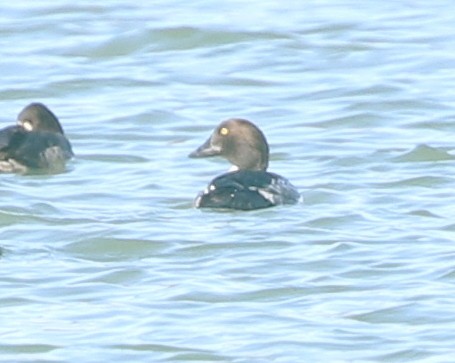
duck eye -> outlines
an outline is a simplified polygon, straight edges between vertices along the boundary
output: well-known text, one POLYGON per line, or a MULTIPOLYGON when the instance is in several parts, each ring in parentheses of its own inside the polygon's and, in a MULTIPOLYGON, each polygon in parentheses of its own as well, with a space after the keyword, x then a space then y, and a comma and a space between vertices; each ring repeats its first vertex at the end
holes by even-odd
POLYGON ((224 127, 222 127, 219 132, 221 135, 225 136, 229 134, 230 130, 228 128, 224 127))
POLYGON ((22 125, 24 129, 28 131, 32 131, 33 130, 33 126, 32 122, 28 120, 24 120, 23 122, 22 120, 22 125))

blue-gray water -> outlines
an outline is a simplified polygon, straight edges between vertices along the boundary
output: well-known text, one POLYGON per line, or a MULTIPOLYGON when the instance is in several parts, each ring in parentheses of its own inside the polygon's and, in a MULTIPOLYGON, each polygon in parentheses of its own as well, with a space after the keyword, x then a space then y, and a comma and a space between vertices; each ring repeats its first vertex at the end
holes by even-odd
POLYGON ((0 127, 14 123, 17 113, 31 101, 41 101, 58 115, 77 155, 66 173, 58 175, 0 175, 0 360, 7 362, 420 362, 454 362, 455 347, 455 138, 455 16, 453 0, 419 1, 249 1, 154 1, 147 4, 121 0, 112 2, 70 1, 3 2, 0 7, 0 127), (251 212, 218 212, 193 209, 193 198, 213 177, 229 168, 226 160, 189 160, 186 155, 203 142, 221 120, 232 117, 246 117, 262 127, 272 149, 270 170, 286 176, 301 190, 305 201, 301 204, 251 212))

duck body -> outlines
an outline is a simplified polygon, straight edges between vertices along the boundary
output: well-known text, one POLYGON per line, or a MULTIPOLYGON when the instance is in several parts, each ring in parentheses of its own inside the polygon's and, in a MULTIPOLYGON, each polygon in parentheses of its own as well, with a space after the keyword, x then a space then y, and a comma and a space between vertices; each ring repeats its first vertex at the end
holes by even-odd
POLYGON ((206 189, 198 195, 195 201, 195 206, 199 208, 224 208, 242 210, 251 210, 265 208, 283 204, 293 204, 298 202, 300 195, 294 186, 285 178, 277 174, 264 171, 243 170, 239 170, 223 174, 213 179, 206 189))
POLYGON ((5 172, 19 172, 24 173, 33 170, 45 170, 58 172, 64 169, 67 161, 74 156, 71 145, 63 133, 63 130, 58 120, 52 112, 45 106, 39 103, 32 103, 23 109, 18 117, 18 125, 6 127, 0 131, 0 171, 5 172))
POLYGON ((233 165, 233 171, 222 174, 211 181, 206 189, 198 195, 194 203, 197 208, 223 208, 241 210, 252 210, 266 208, 283 204, 296 204, 300 199, 300 194, 294 186, 284 177, 267 171, 269 147, 263 134, 252 122, 241 119, 231 119, 221 123, 215 130, 207 141, 189 155, 194 158, 214 156, 218 155, 226 157, 233 165))

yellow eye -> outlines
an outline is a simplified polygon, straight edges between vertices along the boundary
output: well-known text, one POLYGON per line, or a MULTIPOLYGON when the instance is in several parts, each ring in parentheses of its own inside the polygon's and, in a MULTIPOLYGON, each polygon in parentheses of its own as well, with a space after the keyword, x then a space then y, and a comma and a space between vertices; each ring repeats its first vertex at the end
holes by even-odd
POLYGON ((230 131, 229 130, 228 128, 224 127, 222 127, 219 132, 220 134, 224 136, 228 135, 230 131))

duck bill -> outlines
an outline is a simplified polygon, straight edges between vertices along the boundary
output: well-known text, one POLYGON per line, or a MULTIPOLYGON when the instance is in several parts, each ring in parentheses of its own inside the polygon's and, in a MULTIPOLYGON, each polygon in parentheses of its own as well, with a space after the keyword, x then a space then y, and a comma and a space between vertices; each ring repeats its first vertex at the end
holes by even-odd
POLYGON ((213 156, 220 155, 221 149, 220 147, 212 145, 210 137, 205 143, 200 146, 195 150, 189 154, 190 159, 191 158, 198 158, 209 157, 213 156))

